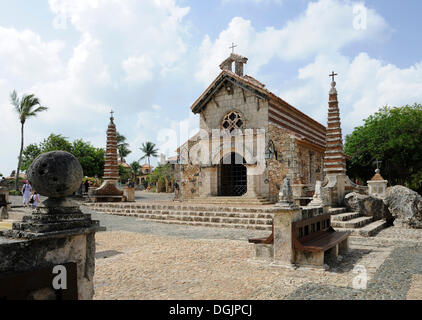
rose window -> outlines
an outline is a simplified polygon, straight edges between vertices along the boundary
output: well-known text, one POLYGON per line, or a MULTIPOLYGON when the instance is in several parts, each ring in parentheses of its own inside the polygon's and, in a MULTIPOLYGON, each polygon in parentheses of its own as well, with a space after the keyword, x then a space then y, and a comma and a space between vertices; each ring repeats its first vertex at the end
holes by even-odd
POLYGON ((244 121, 242 116, 240 112, 235 111, 231 111, 231 112, 224 116, 221 125, 222 128, 227 130, 230 132, 237 129, 242 129, 244 124, 244 121))

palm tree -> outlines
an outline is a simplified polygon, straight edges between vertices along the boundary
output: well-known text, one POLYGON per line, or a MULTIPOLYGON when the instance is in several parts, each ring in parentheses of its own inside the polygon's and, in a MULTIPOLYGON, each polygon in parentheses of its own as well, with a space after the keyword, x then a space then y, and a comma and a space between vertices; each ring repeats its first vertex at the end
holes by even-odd
POLYGON ((137 178, 141 173, 141 167, 139 163, 140 162, 135 161, 130 164, 131 170, 132 175, 133 179, 134 182, 137 183, 137 178))
POLYGON ((145 142, 147 143, 143 143, 140 149, 144 154, 139 160, 142 160, 146 158, 148 159, 148 164, 150 168, 150 157, 157 157, 158 155, 158 149, 156 149, 156 145, 154 143, 150 142, 145 142))
POLYGON ((117 132, 117 147, 119 155, 120 161, 121 163, 125 162, 125 157, 129 155, 131 152, 132 151, 128 149, 129 144, 127 143, 126 142, 126 137, 117 132))
POLYGON ((11 93, 11 102, 15 109, 18 114, 21 125, 21 144, 17 169, 16 174, 15 188, 18 192, 18 182, 21 164, 22 159, 22 155, 24 143, 24 125, 27 119, 37 116, 37 114, 48 109, 47 107, 41 106, 38 98, 33 94, 25 95, 24 94, 20 100, 17 95, 16 90, 11 93))

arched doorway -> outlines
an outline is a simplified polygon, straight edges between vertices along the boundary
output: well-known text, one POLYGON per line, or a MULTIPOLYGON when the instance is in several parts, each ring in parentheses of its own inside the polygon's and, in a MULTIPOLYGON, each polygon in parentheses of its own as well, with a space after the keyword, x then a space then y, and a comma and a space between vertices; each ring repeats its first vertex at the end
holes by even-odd
POLYGON ((246 163, 245 159, 236 153, 233 152, 223 157, 219 165, 218 175, 219 195, 222 196, 240 196, 244 195, 247 191, 247 170, 244 164, 246 163))

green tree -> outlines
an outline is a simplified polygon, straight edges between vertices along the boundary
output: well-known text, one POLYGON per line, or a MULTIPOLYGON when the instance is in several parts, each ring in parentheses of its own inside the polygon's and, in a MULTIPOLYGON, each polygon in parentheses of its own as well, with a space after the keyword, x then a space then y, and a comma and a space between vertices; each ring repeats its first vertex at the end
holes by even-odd
POLYGON ((120 162, 125 162, 125 157, 127 157, 131 152, 132 151, 128 149, 129 145, 126 141, 126 137, 117 132, 117 146, 120 162))
POLYGON ((148 164, 150 167, 150 157, 157 157, 158 155, 158 149, 156 149, 156 145, 154 143, 150 142, 145 142, 147 143, 143 143, 140 149, 144 154, 140 159, 141 160, 145 159, 146 157, 148 160, 148 164))
POLYGON ((35 159, 36 157, 42 153, 40 146, 36 144, 29 144, 23 151, 23 153, 21 166, 21 170, 26 171, 27 171, 29 167, 35 159))
POLYGON ((22 156, 24 145, 24 125, 27 120, 32 117, 36 117, 39 113, 48 109, 47 107, 41 105, 39 100, 34 94, 24 95, 19 100, 15 89, 10 96, 12 105, 13 105, 15 110, 18 114, 21 125, 21 143, 18 161, 18 165, 16 173, 15 184, 15 188, 18 192, 18 185, 20 169, 22 160, 22 156))
POLYGON ((74 143, 69 142, 67 138, 59 134, 50 134, 50 136, 41 143, 28 145, 23 152, 23 159, 21 169, 23 170, 27 170, 36 157, 42 153, 59 150, 72 153, 78 160, 80 162, 84 172, 84 175, 92 177, 102 177, 104 170, 104 161, 105 151, 101 148, 96 148, 89 143, 79 139, 72 142, 74 143))
POLYGON ((83 141, 81 138, 77 140, 73 141, 70 152, 79 160, 83 169, 85 176, 96 177, 102 177, 104 172, 105 154, 104 149, 94 147, 88 142, 83 141))
POLYGON ((132 177, 133 181, 136 183, 138 176, 141 175, 141 167, 139 163, 140 162, 135 161, 130 164, 132 177))
POLYGON ((52 133, 48 137, 48 138, 43 141, 40 145, 40 149, 41 149, 43 153, 53 151, 61 151, 72 152, 72 144, 69 142, 67 137, 64 137, 60 134, 57 135, 52 133))
POLYGON ((383 107, 377 112, 366 119, 363 126, 355 128, 352 134, 346 136, 345 147, 345 154, 350 157, 347 162, 347 167, 349 175, 354 178, 358 178, 366 181, 372 177, 376 166, 374 161, 378 160, 382 161, 381 168, 383 176, 392 184, 401 184, 420 192, 422 191, 422 105, 418 104, 411 106, 407 105, 402 107, 383 107))
POLYGON ((121 164, 119 164, 119 180, 121 184, 126 184, 127 182, 131 177, 131 169, 126 167, 121 164))
MULTIPOLYGON (((158 182, 161 186, 165 186, 168 181, 172 181, 173 179, 173 173, 172 169, 171 164, 167 164, 163 166, 161 165, 155 168, 152 173, 148 175, 146 179, 150 184, 154 184, 158 182)), ((162 190, 158 190, 156 191, 160 191, 162 190)))

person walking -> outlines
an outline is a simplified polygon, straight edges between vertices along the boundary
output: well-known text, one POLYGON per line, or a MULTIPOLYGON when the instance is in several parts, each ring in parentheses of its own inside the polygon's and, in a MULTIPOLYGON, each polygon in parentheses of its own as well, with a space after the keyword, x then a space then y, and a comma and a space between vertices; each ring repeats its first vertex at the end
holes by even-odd
POLYGON ((178 184, 176 180, 173 186, 174 188, 174 193, 175 193, 173 201, 180 201, 180 189, 178 184))
POLYGON ((31 197, 31 193, 32 189, 30 184, 27 180, 23 186, 22 190, 23 198, 23 203, 25 207, 29 207, 29 202, 31 197))
POLYGON ((89 188, 89 183, 88 179, 87 179, 84 184, 84 189, 85 187, 84 193, 87 194, 88 194, 89 188))
POLYGON ((34 210, 40 202, 39 194, 34 190, 31 197, 30 202, 31 205, 34 210))

